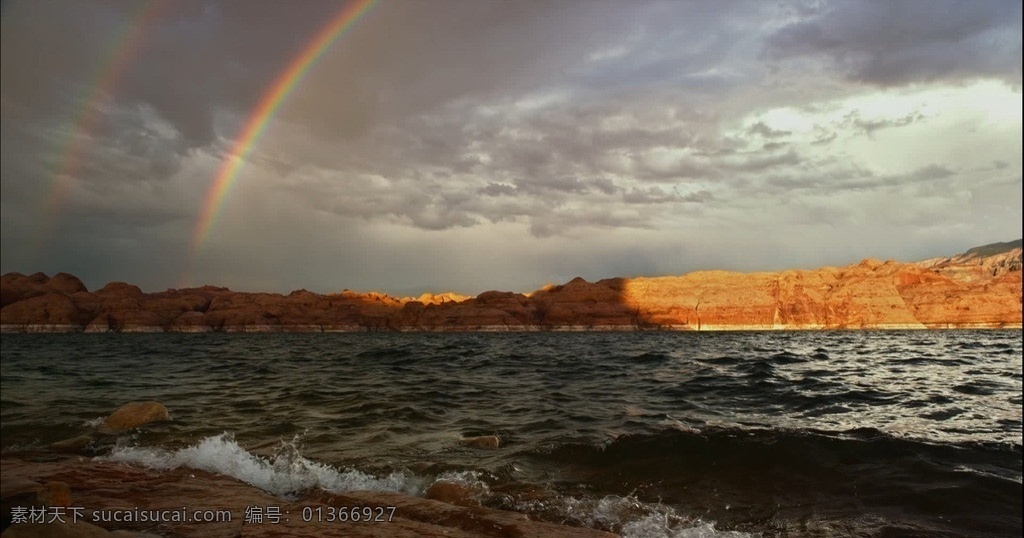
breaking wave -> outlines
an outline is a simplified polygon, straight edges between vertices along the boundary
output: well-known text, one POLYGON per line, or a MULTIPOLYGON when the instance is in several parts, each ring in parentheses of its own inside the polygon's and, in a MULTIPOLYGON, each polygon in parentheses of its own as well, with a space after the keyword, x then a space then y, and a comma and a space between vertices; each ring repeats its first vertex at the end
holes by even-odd
MULTIPOLYGON (((433 476, 424 476, 405 471, 393 471, 385 476, 377 476, 350 468, 341 468, 311 460, 301 455, 297 439, 281 442, 272 456, 257 455, 242 447, 229 432, 207 437, 193 445, 173 450, 156 447, 120 446, 113 448, 110 454, 98 459, 142 466, 160 471, 184 467, 229 476, 277 496, 293 500, 305 492, 318 489, 331 493, 358 491, 391 492, 422 496, 431 484, 439 482, 456 484, 481 492, 483 498, 491 495, 490 487, 478 471, 446 471, 433 476)), ((656 503, 645 503, 632 496, 609 495, 599 498, 582 498, 571 496, 556 496, 544 501, 512 500, 510 508, 553 521, 620 532, 624 538, 742 538, 754 535, 732 531, 717 531, 714 523, 677 514, 672 508, 656 503)))
POLYGON ((310 460, 301 455, 294 442, 282 442, 273 456, 265 457, 251 453, 241 446, 229 432, 203 439, 194 445, 176 450, 142 447, 117 447, 104 459, 139 465, 160 470, 182 467, 197 469, 229 476, 278 496, 293 498, 300 493, 317 488, 336 493, 358 490, 382 492, 396 492, 421 496, 426 484, 424 480, 409 473, 396 471, 380 478, 354 469, 340 469, 310 460))

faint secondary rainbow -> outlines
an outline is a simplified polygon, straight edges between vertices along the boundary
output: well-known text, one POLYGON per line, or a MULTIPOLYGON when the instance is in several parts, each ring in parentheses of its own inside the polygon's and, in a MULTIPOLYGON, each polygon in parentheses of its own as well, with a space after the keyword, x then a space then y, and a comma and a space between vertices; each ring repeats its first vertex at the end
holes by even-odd
POLYGON ((264 131, 270 120, 283 101, 303 78, 310 68, 338 38, 376 4, 378 0, 355 0, 345 6, 314 36, 278 76, 262 97, 246 121, 237 139, 219 169, 213 183, 207 193, 199 218, 193 231, 189 254, 190 259, 198 254, 216 220, 220 210, 247 157, 264 131))
POLYGON ((76 102, 74 118, 66 141, 59 154, 57 166, 43 200, 43 205, 35 239, 32 243, 38 251, 43 248, 58 220, 68 194, 79 173, 83 158, 89 145, 90 133, 97 125, 102 116, 101 106, 113 96, 115 87, 121 76, 137 55, 151 26, 159 17, 169 2, 156 0, 150 0, 140 4, 127 20, 122 29, 110 38, 93 75, 87 86, 88 90, 83 99, 76 102))

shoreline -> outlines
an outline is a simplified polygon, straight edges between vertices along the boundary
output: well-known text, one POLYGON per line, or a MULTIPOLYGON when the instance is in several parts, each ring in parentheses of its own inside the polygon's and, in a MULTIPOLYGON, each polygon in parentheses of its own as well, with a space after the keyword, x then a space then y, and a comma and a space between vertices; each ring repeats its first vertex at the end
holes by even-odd
POLYGON ((535 520, 521 513, 474 506, 463 506, 433 499, 396 493, 360 491, 333 494, 322 490, 306 492, 295 499, 284 499, 233 478, 192 468, 180 467, 163 471, 78 456, 61 457, 54 454, 8 454, 1 458, 4 527, 3 537, 34 536, 45 526, 67 526, 59 536, 92 536, 179 537, 244 537, 297 536, 350 537, 423 537, 484 538, 512 536, 587 538, 615 538, 617 534, 535 520), (65 525, 24 522, 10 524, 14 508, 46 504, 51 515, 56 507, 63 507, 65 525), (338 521, 341 510, 362 514, 368 507, 374 521, 338 521), (168 516, 158 522, 125 520, 153 519, 156 511, 168 516), (220 521, 195 521, 207 513, 216 514, 220 521), (71 524, 72 514, 77 514, 78 524, 71 524), (193 521, 166 521, 174 518, 193 521))
POLYGON ((712 325, 699 328, 685 325, 671 325, 644 327, 620 325, 505 326, 389 327, 294 325, 244 325, 215 328, 209 327, 194 327, 130 326, 104 330, 91 330, 88 326, 64 324, 0 324, 0 334, 109 334, 113 333, 134 334, 245 334, 250 333, 271 334, 316 333, 504 333, 574 332, 772 332, 795 331, 807 332, 830 331, 890 331, 1001 330, 1023 329, 1021 323, 940 323, 935 324, 872 324, 855 327, 841 326, 816 326, 793 325, 768 326, 760 325, 712 325))

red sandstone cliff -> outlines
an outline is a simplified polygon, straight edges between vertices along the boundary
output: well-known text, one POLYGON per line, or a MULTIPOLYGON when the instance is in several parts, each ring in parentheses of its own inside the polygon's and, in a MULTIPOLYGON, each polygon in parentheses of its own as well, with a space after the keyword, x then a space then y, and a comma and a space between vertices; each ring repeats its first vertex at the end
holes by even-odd
POLYGON ((4 332, 45 332, 56 331, 119 332, 169 331, 180 332, 232 331, 511 330, 606 330, 663 329, 702 330, 757 329, 978 328, 1020 327, 1022 317, 1021 240, 975 248, 957 256, 912 263, 865 261, 848 267, 747 274, 721 271, 702 271, 676 277, 606 279, 592 284, 578 277, 561 286, 550 286, 527 295, 492 290, 471 298, 448 294, 399 299, 378 293, 343 293, 323 295, 301 290, 289 294, 241 293, 209 286, 147 294, 127 283, 112 283, 92 293, 75 277, 62 273, 51 278, 39 273, 29 276, 13 273, 0 276, 0 323, 4 332))

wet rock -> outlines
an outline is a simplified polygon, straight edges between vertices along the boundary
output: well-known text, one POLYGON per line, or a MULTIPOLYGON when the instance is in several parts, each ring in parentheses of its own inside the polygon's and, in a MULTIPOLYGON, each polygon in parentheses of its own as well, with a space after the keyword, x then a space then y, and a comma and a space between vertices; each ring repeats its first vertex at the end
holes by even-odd
POLYGON ((11 478, 5 477, 0 485, 0 499, 8 499, 28 494, 34 494, 36 490, 42 487, 40 483, 26 478, 19 477, 11 478))
POLYGON ((66 452, 75 453, 83 451, 93 443, 94 439, 91 435, 82 435, 53 443, 49 446, 55 450, 61 452, 66 452))
POLYGON ((224 476, 187 468, 158 471, 109 462, 71 458, 61 461, 38 462, 6 458, 0 461, 4 484, 27 480, 39 483, 64 481, 74 489, 76 505, 94 509, 111 508, 179 509, 183 506, 231 511, 231 520, 204 523, 187 522, 138 525, 113 522, 95 522, 114 532, 102 533, 93 528, 82 527, 79 534, 57 534, 67 530, 20 525, 14 526, 38 531, 17 530, 3 538, 28 536, 143 537, 136 532, 146 532, 168 537, 235 538, 302 538, 312 536, 328 538, 501 538, 510 537, 553 538, 611 538, 615 535, 597 530, 573 527, 531 520, 527 515, 475 506, 465 507, 435 500, 390 493, 362 492, 334 495, 321 491, 292 502, 271 495, 245 483, 224 476), (320 520, 316 514, 327 514, 330 507, 349 509, 367 507, 384 516, 382 521, 358 523, 320 520), (290 515, 287 521, 244 524, 246 507, 272 507, 290 515))
POLYGON ((111 538, 112 533, 100 527, 85 522, 69 523, 62 524, 54 522, 55 523, 20 523, 12 525, 0 534, 0 538, 111 538))
MULTIPOLYGON (((0 490, 0 514, 2 514, 2 528, 6 528, 12 524, 15 507, 26 510, 32 507, 67 507, 72 505, 70 488, 66 482, 60 481, 44 481, 44 483, 21 476, 4 476, 2 486, 0 490)), ((35 536, 35 534, 17 534, 27 536, 35 536)), ((8 533, 4 532, 1 536, 6 537, 8 533)))
POLYGON ((565 537, 594 538, 610 538, 616 535, 598 530, 572 527, 531 520, 526 514, 476 507, 462 507, 434 500, 389 493, 363 492, 354 492, 335 496, 326 503, 344 506, 395 506, 395 512, 405 518, 466 533, 471 536, 484 537, 516 537, 547 538, 565 537))
POLYGON ((60 481, 53 481, 44 484, 36 490, 36 504, 40 506, 52 507, 56 506, 65 507, 72 505, 72 500, 70 487, 67 483, 60 481))
POLYGON ((132 402, 124 405, 104 420, 98 429, 101 433, 112 434, 128 430, 153 422, 170 420, 169 412, 164 405, 154 401, 132 402))
POLYGON ((435 500, 459 506, 481 506, 480 495, 481 491, 477 488, 456 483, 443 481, 434 483, 425 491, 425 498, 435 500))
POLYGON ((4 502, 21 503, 26 506, 70 506, 72 501, 69 485, 62 481, 51 481, 40 484, 39 482, 21 477, 16 477, 11 479, 5 478, 0 493, 0 497, 4 502))

